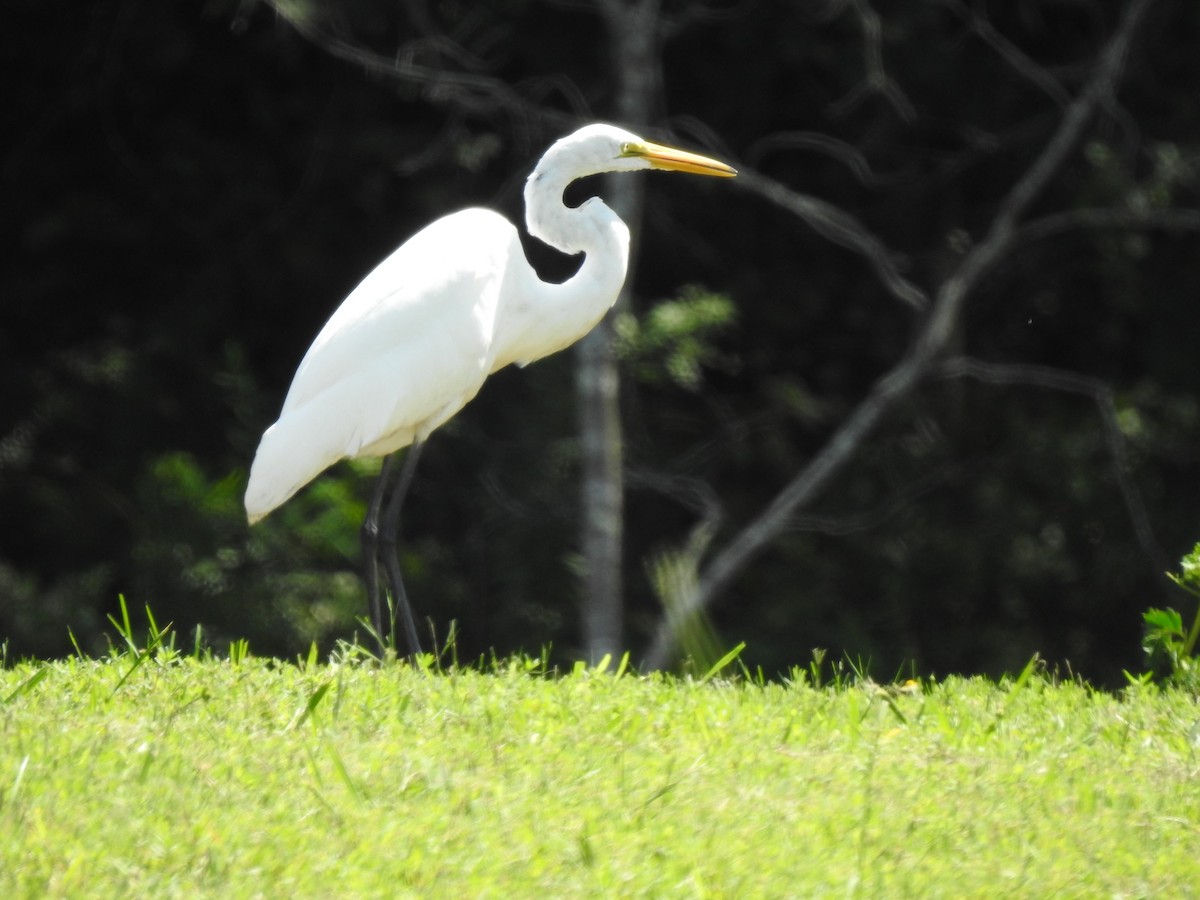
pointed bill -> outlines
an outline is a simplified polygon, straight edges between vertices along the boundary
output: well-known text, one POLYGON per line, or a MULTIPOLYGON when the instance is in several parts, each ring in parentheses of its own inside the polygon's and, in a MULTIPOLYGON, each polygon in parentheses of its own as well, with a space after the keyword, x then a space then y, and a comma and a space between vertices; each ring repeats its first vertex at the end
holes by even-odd
POLYGON ((722 177, 734 177, 737 173, 735 169, 719 161, 697 154, 647 141, 626 143, 622 155, 644 159, 654 168, 663 170, 678 171, 694 174, 722 177))

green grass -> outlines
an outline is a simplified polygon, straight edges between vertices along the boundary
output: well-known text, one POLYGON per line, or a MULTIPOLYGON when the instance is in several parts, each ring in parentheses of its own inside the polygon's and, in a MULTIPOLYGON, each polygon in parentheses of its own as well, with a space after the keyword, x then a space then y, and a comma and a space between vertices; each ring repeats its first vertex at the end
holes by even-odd
POLYGON ((826 687, 629 676, 581 670, 547 679, 529 662, 502 663, 489 670, 420 671, 403 665, 276 663, 237 653, 232 661, 129 648, 109 660, 22 664, 0 671, 0 896, 443 897, 1131 897, 1188 895, 1200 881, 1200 710, 1191 694, 1140 686, 1120 698, 1027 673, 1003 684, 965 678, 888 690, 869 683, 826 687))

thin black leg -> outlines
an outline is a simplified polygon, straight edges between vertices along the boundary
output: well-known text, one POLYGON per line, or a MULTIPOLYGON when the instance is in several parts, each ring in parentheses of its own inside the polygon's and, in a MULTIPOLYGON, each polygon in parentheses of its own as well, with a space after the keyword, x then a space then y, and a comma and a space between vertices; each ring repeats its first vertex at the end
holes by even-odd
POLYGON ((381 660, 384 655, 386 639, 391 630, 384 628, 383 606, 378 576, 380 528, 379 519, 385 493, 395 462, 395 454, 385 458, 373 492, 361 532, 363 551, 364 579, 368 600, 368 610, 378 643, 378 654, 381 660))
POLYGON ((421 650, 413 613, 406 594, 397 555, 398 525, 401 508, 415 472, 424 443, 419 441, 412 444, 407 453, 398 479, 389 499, 378 534, 381 541, 378 551, 378 557, 383 564, 392 594, 392 617, 394 622, 397 611, 404 630, 410 654, 416 656, 421 650))

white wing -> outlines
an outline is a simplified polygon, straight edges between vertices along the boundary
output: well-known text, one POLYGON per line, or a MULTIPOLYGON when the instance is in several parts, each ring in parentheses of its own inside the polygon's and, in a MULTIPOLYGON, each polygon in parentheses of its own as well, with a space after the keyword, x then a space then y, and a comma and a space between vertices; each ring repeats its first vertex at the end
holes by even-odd
POLYGON ((296 372, 278 421, 265 432, 251 468, 245 506, 252 522, 264 517, 327 467, 344 458, 386 454, 425 437, 475 396, 493 366, 495 328, 506 270, 510 264, 527 266, 515 228, 499 214, 476 208, 442 218, 415 235, 371 272, 338 308, 312 344, 296 372))

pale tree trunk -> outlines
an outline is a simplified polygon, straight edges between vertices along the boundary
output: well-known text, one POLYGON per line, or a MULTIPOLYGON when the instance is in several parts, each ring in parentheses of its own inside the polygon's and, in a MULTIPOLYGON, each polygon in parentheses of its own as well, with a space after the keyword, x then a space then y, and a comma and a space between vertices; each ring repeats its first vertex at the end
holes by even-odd
POLYGON ((582 582, 582 620, 585 655, 593 664, 606 654, 616 655, 622 643, 622 594, 621 587, 623 520, 622 447, 618 376, 613 355, 611 323, 606 319, 577 345, 576 383, 581 461, 582 519, 581 530, 582 582))
MULTIPOLYGON (((576 383, 582 470, 582 525, 581 529, 583 642, 586 657, 594 663, 606 654, 618 656, 623 648, 623 439, 620 408, 620 383, 611 314, 577 346, 576 383)), ((635 129, 645 126, 659 94, 658 0, 604 0, 598 4, 609 36, 611 65, 616 84, 614 108, 617 123, 635 129)), ((605 200, 630 226, 632 237, 628 285, 636 263, 644 191, 642 179, 619 175, 605 180, 605 200)), ((627 287, 616 304, 616 310, 629 306, 627 287)))

